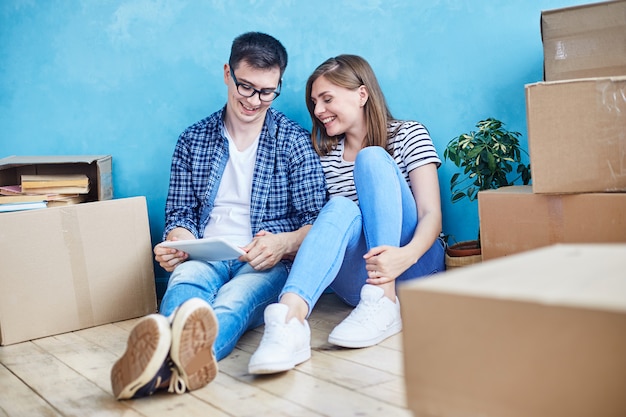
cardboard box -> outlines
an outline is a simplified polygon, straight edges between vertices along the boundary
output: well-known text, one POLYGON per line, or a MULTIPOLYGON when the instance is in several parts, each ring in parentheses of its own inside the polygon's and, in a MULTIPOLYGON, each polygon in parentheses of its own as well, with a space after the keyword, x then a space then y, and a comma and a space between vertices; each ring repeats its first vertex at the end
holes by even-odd
POLYGON ((586 79, 526 85, 527 123, 533 190, 537 193, 570 193, 626 191, 626 77, 586 79))
POLYGON ((141 316, 157 311, 151 243, 145 197, 134 197, 37 210, 0 214, 0 344, 5 345, 141 316))
POLYGON ((482 191, 478 193, 481 243, 483 260, 488 260, 558 243, 626 243, 626 193, 596 193, 557 195, 533 194, 531 186, 511 186, 493 190, 482 191))
POLYGON ((622 244, 593 245, 557 245, 457 269, 399 286, 399 294, 404 325, 403 336, 404 368, 408 406, 416 416, 547 417, 626 416, 626 246, 622 244))
POLYGON ((0 185, 20 185, 21 175, 28 175, 37 174, 41 175, 60 174, 86 174, 90 181, 90 191, 85 201, 109 200, 113 198, 112 169, 112 157, 108 155, 84 155, 82 156, 12 156, 0 159, 0 185))
POLYGON ((549 81, 582 78, 626 75, 626 0, 590 4, 546 11, 541 12, 541 30, 544 53, 544 80, 549 81))

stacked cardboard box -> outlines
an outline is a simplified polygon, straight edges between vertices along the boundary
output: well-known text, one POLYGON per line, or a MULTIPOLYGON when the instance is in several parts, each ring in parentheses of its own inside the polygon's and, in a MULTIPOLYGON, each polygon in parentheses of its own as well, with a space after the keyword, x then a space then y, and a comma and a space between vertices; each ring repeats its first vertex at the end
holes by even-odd
POLYGON ((544 48, 544 81, 526 86, 527 121, 532 181, 532 195, 526 187, 513 187, 496 191, 485 191, 478 194, 483 261, 555 243, 626 242, 626 101, 626 0, 618 0, 541 12, 541 32, 544 48))
POLYGON ((88 176, 92 185, 89 202, 72 205, 34 210, 0 213, 0 345, 6 345, 103 324, 142 316, 156 311, 156 298, 150 234, 146 201, 144 197, 112 199, 111 157, 106 155, 69 157, 12 157, 0 159, 0 185, 15 184, 21 174, 81 173, 88 176))
POLYGON ((551 417, 555 416, 626 416, 626 244, 606 242, 626 242, 626 58, 626 0, 543 12, 541 17, 545 56, 545 81, 526 86, 529 143, 533 185, 502 188, 478 193, 482 249, 484 262, 399 286, 404 329, 403 344, 407 404, 416 416, 551 417))

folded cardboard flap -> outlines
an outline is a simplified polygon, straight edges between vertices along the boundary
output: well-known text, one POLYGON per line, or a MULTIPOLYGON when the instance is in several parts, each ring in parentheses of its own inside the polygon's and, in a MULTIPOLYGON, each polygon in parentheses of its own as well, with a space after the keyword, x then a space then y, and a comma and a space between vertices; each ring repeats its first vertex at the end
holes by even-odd
POLYGON ((3 255, 0 265, 0 344, 4 345, 146 315, 156 311, 156 298, 151 243, 145 197, 134 197, 25 212, 5 213, 0 216, 0 251, 3 255))
POLYGON ((626 313, 626 274, 621 274, 617 271, 626 271, 626 244, 559 244, 502 259, 481 263, 478 268, 451 271, 440 277, 418 282, 414 286, 420 290, 519 301, 543 304, 607 310, 626 313))
POLYGON ((436 416, 479 415, 485 417, 522 417, 622 416, 626 415, 626 282, 626 244, 599 244, 595 245, 557 245, 461 268, 399 286, 403 321, 403 345, 407 403, 415 415, 436 416))

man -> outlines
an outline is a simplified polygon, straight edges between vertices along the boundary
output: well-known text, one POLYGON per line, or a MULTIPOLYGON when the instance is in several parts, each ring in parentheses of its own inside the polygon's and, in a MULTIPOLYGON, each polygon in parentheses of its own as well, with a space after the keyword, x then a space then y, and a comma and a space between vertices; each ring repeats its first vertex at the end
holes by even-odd
POLYGON ((287 277, 291 261, 326 199, 325 181, 319 160, 311 145, 309 132, 269 106, 280 93, 282 77, 287 64, 287 54, 281 42, 266 34, 251 31, 233 40, 229 62, 224 65, 224 81, 227 86, 228 98, 224 108, 185 130, 179 138, 172 159, 169 193, 166 204, 165 240, 182 240, 206 237, 223 237, 241 247, 246 252, 236 260, 209 262, 188 259, 187 253, 160 245, 154 247, 155 258, 164 269, 172 273, 158 314, 149 315, 140 320, 130 333, 126 351, 110 371, 113 393, 117 399, 137 398, 153 394, 157 389, 168 388, 170 392, 182 393, 203 387, 216 377, 218 370, 217 361, 228 355, 245 332, 263 323, 263 313, 266 306, 276 301, 287 277))

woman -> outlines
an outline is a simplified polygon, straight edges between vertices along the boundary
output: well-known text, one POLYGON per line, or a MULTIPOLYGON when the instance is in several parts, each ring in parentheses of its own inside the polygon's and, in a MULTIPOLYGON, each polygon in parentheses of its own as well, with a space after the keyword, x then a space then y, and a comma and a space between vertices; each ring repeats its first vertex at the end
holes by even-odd
POLYGON ((362 57, 351 55, 343 55, 327 60, 318 67, 308 79, 306 87, 307 107, 313 122, 312 137, 313 145, 321 158, 330 197, 302 244, 277 304, 270 304, 265 311, 265 331, 259 347, 250 360, 249 372, 253 374, 273 373, 288 370, 310 358, 310 331, 306 319, 324 290, 329 287, 345 302, 357 308, 329 334, 329 342, 341 346, 354 348, 372 346, 401 331, 400 307, 396 294, 396 282, 417 278, 444 270, 444 244, 439 238, 442 218, 437 170, 441 163, 428 132, 424 126, 414 121, 400 121, 393 118, 371 67, 362 57))

